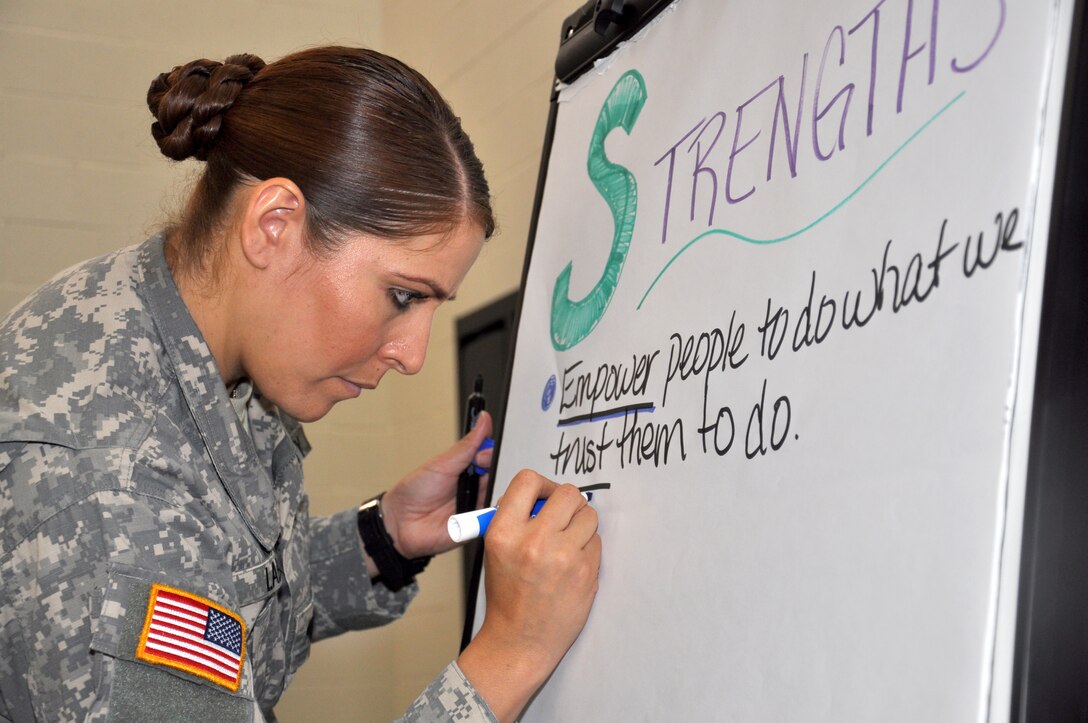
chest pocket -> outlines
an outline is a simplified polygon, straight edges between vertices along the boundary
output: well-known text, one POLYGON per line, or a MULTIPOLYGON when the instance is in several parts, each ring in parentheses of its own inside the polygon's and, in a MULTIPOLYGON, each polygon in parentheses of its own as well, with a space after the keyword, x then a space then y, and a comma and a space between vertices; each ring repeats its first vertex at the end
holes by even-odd
POLYGON ((274 452, 271 468, 280 533, 273 549, 260 564, 234 574, 244 616, 253 618, 250 648, 258 701, 263 709, 270 710, 276 703, 295 672, 309 655, 310 639, 309 631, 313 613, 313 592, 310 579, 308 501, 303 491, 301 456, 291 439, 283 438, 274 452))
POLYGON ((242 616, 251 627, 257 616, 269 599, 278 594, 283 584, 282 564, 274 552, 256 565, 234 573, 233 581, 242 616))
POLYGON ((309 563, 310 555, 308 500, 302 488, 301 469, 301 458, 294 453, 294 444, 285 444, 280 447, 286 451, 281 457, 279 449, 274 467, 277 478, 285 483, 278 487, 284 497, 281 509, 290 511, 289 518, 282 520, 282 532, 276 551, 280 559, 285 583, 290 589, 290 606, 283 611, 283 622, 287 635, 287 672, 288 680, 308 657, 310 645, 310 629, 313 616, 313 589, 311 583, 309 563))
POLYGON ((281 625, 279 611, 287 602, 280 599, 281 594, 285 593, 282 566, 277 554, 273 550, 261 563, 234 573, 234 585, 239 601, 240 613, 250 630, 247 646, 254 680, 254 695, 263 708, 273 706, 282 692, 284 684, 283 664, 285 643, 285 630, 281 625))

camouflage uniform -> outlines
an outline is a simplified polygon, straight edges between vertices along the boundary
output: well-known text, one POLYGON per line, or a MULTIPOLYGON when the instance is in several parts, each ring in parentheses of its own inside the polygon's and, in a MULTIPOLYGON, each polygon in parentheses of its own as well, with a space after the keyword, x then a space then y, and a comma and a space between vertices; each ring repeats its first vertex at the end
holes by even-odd
MULTIPOLYGON (((302 481, 302 458, 309 449, 300 427, 254 393, 247 406, 249 429, 236 413, 209 350, 177 291, 164 257, 161 236, 79 266, 56 277, 0 322, 0 720, 265 720, 314 641, 350 630, 384 624, 402 615, 417 588, 394 593, 369 581, 353 510, 310 520, 302 481), (206 602, 229 630, 225 646, 239 655, 233 682, 170 658, 151 656, 151 600, 161 588, 206 602)), ((495 720, 485 704, 452 662, 409 709, 407 720, 495 720)))

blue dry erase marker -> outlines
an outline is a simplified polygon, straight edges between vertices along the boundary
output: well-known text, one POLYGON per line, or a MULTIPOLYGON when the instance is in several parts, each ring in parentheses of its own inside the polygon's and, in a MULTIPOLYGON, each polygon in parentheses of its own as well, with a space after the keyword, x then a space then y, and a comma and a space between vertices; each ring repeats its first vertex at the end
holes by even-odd
MULTIPOLYGON (((448 531, 452 540, 457 543, 464 542, 484 536, 497 509, 495 506, 470 512, 452 515, 448 521, 448 531)), ((535 517, 545 504, 546 499, 538 499, 531 510, 530 518, 535 517)), ((592 491, 583 491, 582 496, 589 502, 592 498, 592 491)))

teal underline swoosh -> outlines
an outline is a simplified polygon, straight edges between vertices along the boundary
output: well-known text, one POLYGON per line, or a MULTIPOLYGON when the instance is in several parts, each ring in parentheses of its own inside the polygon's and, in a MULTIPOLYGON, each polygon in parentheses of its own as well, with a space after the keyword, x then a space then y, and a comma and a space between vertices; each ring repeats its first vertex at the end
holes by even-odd
POLYGON ((813 228, 831 216, 853 199, 867 185, 901 152, 906 148, 939 117, 965 96, 966 91, 962 91, 940 109, 897 148, 859 185, 841 201, 823 214, 805 226, 791 233, 774 238, 756 239, 728 229, 711 229, 699 234, 677 251, 664 266, 647 289, 635 309, 640 310, 644 302, 658 282, 679 257, 698 242, 708 237, 717 235, 731 237, 750 244, 767 245, 783 242, 801 235, 813 228))

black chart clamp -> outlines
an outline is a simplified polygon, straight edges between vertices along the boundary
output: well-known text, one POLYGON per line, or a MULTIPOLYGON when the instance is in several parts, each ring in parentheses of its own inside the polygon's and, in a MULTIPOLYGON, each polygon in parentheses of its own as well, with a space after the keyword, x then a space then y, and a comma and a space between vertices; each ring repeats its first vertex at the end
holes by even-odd
POLYGON ((590 0, 563 21, 555 68, 557 80, 566 83, 571 82, 589 68, 596 59, 604 56, 622 41, 630 37, 673 0, 590 0))

